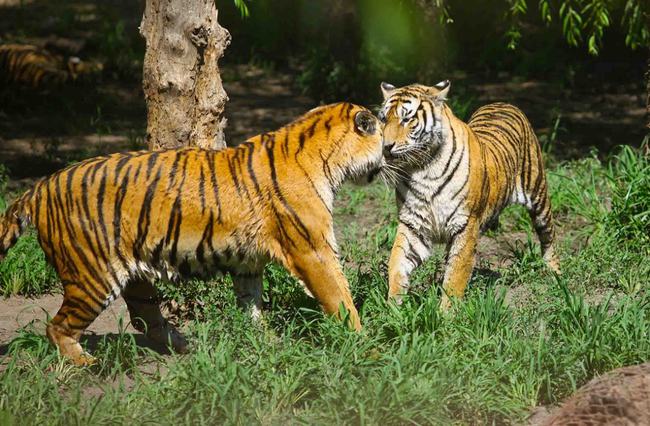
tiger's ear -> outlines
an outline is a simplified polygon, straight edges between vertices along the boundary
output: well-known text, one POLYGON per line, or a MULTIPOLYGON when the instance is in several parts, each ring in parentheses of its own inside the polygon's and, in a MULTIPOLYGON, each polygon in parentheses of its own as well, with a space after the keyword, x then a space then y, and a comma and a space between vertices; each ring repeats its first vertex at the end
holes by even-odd
POLYGON ((451 84, 449 80, 444 80, 434 85, 431 89, 430 92, 432 96, 436 102, 443 102, 448 99, 447 96, 449 92, 451 84))
POLYGON ((384 97, 384 99, 388 98, 395 90, 396 89, 394 85, 384 82, 382 82, 380 86, 384 97))
POLYGON ((376 133, 377 127, 377 119, 368 111, 363 110, 358 112, 357 112, 354 118, 355 130, 358 133, 364 135, 372 135, 376 133))

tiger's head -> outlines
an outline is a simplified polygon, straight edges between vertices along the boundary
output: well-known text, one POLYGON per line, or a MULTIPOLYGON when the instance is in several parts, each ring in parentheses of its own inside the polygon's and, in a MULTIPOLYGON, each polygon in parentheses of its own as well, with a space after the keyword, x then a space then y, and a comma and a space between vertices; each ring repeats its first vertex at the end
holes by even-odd
POLYGON ((367 109, 361 106, 345 102, 320 107, 313 110, 303 117, 305 136, 301 136, 303 141, 310 137, 321 141, 316 143, 305 142, 305 150, 311 150, 318 161, 312 164, 325 163, 322 167, 334 188, 348 178, 360 183, 369 181, 384 166, 382 127, 378 119, 367 109))
POLYGON ((381 89, 384 97, 384 101, 378 116, 383 125, 384 155, 388 165, 404 169, 412 169, 429 163, 433 156, 444 140, 443 131, 443 111, 445 107, 445 101, 450 88, 449 79, 432 86, 427 86, 419 84, 413 84, 399 88, 387 83, 381 83, 381 89))

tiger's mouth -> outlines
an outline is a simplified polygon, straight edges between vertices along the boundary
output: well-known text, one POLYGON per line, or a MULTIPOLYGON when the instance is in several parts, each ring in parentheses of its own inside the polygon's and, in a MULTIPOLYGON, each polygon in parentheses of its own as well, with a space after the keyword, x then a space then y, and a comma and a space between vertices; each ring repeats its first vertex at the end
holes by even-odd
POLYGON ((401 149, 391 150, 390 155, 384 157, 384 160, 389 167, 405 170, 412 170, 427 166, 429 164, 434 160, 439 150, 439 146, 426 142, 419 142, 403 147, 401 149))
POLYGON ((375 178, 379 175, 386 164, 386 159, 382 156, 378 161, 372 161, 368 163, 360 170, 355 175, 353 179, 353 183, 363 185, 373 182, 375 178))
POLYGON ((376 169, 372 170, 368 173, 367 178, 368 183, 369 183, 373 182, 376 177, 381 173, 382 169, 382 167, 377 167, 376 169))
POLYGON ((438 147, 434 147, 429 144, 418 143, 401 149, 391 150, 389 155, 384 155, 382 163, 378 171, 373 175, 373 179, 378 175, 387 185, 393 185, 408 179, 411 174, 426 167, 434 161, 438 151, 438 147))

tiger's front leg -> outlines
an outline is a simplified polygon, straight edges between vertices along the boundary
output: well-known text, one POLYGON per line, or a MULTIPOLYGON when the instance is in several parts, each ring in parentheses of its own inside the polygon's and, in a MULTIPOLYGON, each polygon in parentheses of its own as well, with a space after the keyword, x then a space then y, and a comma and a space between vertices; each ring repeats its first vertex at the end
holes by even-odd
POLYGON ((474 266, 477 241, 479 237, 479 227, 477 221, 470 219, 465 228, 452 239, 448 246, 447 255, 447 261, 443 284, 443 294, 441 298, 440 307, 443 310, 448 310, 451 306, 451 297, 462 299, 474 266))
POLYGON ((404 224, 400 223, 397 229, 397 234, 391 252, 389 263, 389 289, 388 298, 394 300, 397 304, 401 304, 403 296, 408 292, 409 282, 409 277, 412 271, 430 257, 431 253, 430 245, 404 224))
POLYGON ((244 310, 249 311, 254 322, 259 322, 262 318, 262 304, 263 278, 262 274, 247 275, 245 274, 233 274, 232 276, 234 288, 237 300, 238 306, 244 310))
MULTIPOLYGON (((357 331, 361 331, 361 324, 358 312, 353 302, 348 282, 341 268, 338 257, 334 251, 327 246, 313 251, 302 251, 296 250, 289 253, 287 257, 285 267, 304 283, 308 290, 319 302, 325 312, 340 319, 340 306, 344 306, 348 313, 349 326, 357 331)), ((318 247, 325 244, 314 244, 318 247)))

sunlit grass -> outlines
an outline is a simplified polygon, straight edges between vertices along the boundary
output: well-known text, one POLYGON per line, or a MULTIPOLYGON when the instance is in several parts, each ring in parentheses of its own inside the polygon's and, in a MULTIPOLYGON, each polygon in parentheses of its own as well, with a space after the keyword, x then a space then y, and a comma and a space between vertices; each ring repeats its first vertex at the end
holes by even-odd
POLYGON ((395 228, 392 192, 378 184, 367 188, 345 187, 337 205, 337 224, 345 269, 365 327, 361 333, 352 333, 335 320, 324 317, 313 300, 305 296, 299 283, 278 266, 268 266, 265 276, 265 322, 256 325, 236 307, 229 280, 187 282, 185 286, 161 285, 162 296, 189 307, 184 326, 192 346, 190 355, 159 355, 137 346, 133 336, 125 332, 100 341, 94 352, 99 364, 91 368, 74 368, 62 360, 37 330, 25 330, 9 345, 7 358, 0 364, 0 422, 9 419, 15 423, 76 423, 93 424, 153 421, 162 424, 264 423, 351 424, 521 424, 534 406, 556 404, 592 377, 617 367, 650 360, 650 297, 646 225, 648 194, 644 185, 650 178, 646 159, 627 148, 610 162, 590 159, 556 165, 548 174, 557 223, 563 275, 557 277, 544 266, 526 211, 510 210, 501 217, 502 226, 494 235, 507 239, 511 229, 527 235, 508 242, 509 264, 489 274, 474 273, 466 298, 445 315, 438 310, 438 290, 443 255, 439 251, 413 275, 413 290, 399 307, 386 302, 386 263, 395 228))

